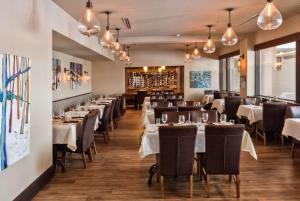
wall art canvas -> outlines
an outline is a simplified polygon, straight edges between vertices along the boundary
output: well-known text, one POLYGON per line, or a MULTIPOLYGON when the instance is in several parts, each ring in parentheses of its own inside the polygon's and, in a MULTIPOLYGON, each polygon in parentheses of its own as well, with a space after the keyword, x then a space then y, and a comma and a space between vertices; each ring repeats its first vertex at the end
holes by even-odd
POLYGON ((0 54, 0 71, 1 75, 0 80, 0 111, 1 115, 0 122, 1 126, 0 135, 0 171, 2 171, 14 163, 18 161, 30 153, 30 81, 30 60, 27 58, 9 54, 0 54))
POLYGON ((82 82, 82 77, 83 73, 82 64, 79 64, 74 62, 70 62, 70 85, 71 89, 81 88, 82 82))
POLYGON ((52 61, 52 75, 53 73, 52 78, 52 91, 57 91, 61 90, 62 79, 61 74, 61 61, 59 59, 53 58, 52 61))
POLYGON ((211 71, 190 71, 190 88, 210 88, 211 86, 211 71))

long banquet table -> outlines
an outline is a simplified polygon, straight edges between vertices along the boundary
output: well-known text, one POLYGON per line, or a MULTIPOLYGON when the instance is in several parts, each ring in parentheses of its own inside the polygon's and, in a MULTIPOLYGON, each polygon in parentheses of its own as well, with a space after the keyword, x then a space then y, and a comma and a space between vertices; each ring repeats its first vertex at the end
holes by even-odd
MULTIPOLYGON (((139 154, 142 159, 149 155, 156 154, 160 153, 159 148, 159 140, 158 125, 154 124, 148 124, 145 129, 143 134, 142 139, 141 145, 139 150, 139 154)), ((242 142, 241 150, 244 151, 249 152, 249 153, 253 158, 257 160, 257 155, 251 138, 248 132, 244 131, 242 142)), ((198 128, 195 145, 195 153, 201 153, 205 152, 205 130, 204 126, 198 126, 198 128)))

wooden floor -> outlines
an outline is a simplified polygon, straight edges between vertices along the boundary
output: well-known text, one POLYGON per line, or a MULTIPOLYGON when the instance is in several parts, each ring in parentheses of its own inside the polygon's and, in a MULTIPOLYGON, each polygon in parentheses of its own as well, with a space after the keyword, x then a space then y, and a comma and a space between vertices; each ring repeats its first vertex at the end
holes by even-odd
MULTIPOLYGON (((111 140, 109 144, 104 144, 102 138, 97 139, 98 153, 93 164, 89 163, 88 169, 84 169, 80 157, 72 156, 73 160, 68 163, 66 172, 62 173, 58 170, 55 176, 33 200, 54 201, 62 200, 66 201, 71 200, 125 200, 129 201, 134 200, 157 200, 161 199, 160 186, 154 179, 151 187, 147 186, 148 169, 154 162, 154 156, 141 160, 138 154, 140 139, 142 132, 140 111, 128 110, 119 123, 118 128, 111 133, 111 140)), ((290 146, 273 145, 264 147, 261 143, 255 143, 255 147, 258 155, 258 161, 256 161, 247 153, 243 152, 241 156, 241 196, 240 200, 300 200, 300 150, 296 155, 299 159, 293 161, 290 157, 290 146)), ((212 181, 210 199, 206 198, 204 181, 202 184, 196 176, 194 177, 194 200, 237 200, 235 197, 235 187, 234 183, 229 183, 224 176, 220 176, 212 177, 212 181)), ((171 178, 166 180, 165 189, 165 199, 170 200, 188 200, 188 181, 184 178, 175 179, 171 178)))

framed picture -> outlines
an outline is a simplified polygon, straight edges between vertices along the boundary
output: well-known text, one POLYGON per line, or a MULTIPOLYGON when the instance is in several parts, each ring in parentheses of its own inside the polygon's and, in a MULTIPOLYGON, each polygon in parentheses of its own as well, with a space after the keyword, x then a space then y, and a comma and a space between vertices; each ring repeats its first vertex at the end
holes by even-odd
POLYGON ((1 127, 0 134, 0 171, 2 171, 8 167, 26 156, 30 153, 30 89, 29 91, 30 83, 30 59, 28 58, 18 56, 9 54, 0 54, 0 64, 1 74, 7 74, 7 76, 0 76, 1 88, 1 92, 0 111, 1 115, 0 120, 1 127))
POLYGON ((190 88, 211 88, 211 71, 190 71, 190 88))
POLYGON ((59 59, 53 58, 52 61, 52 91, 57 91, 61 90, 62 79, 61 76, 61 61, 59 59))
POLYGON ((83 68, 82 64, 79 64, 74 62, 70 62, 70 85, 71 89, 81 88, 82 82, 83 68))

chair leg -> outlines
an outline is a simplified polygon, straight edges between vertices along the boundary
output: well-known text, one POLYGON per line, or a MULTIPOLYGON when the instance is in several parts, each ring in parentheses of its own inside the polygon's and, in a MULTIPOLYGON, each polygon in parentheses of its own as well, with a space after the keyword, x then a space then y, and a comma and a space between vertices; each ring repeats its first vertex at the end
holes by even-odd
POLYGON ((291 155, 292 159, 294 159, 295 145, 295 143, 292 143, 291 155))
POLYGON ((285 136, 281 135, 281 144, 283 147, 284 143, 284 137, 285 136))
POLYGON ((230 173, 229 175, 229 183, 231 183, 232 179, 232 175, 230 173))
POLYGON ((264 145, 267 145, 266 133, 264 131, 263 135, 264 145))
POLYGON ((189 182, 189 188, 190 198, 194 197, 193 196, 193 175, 190 175, 189 182))
POLYGON ((97 153, 97 150, 95 140, 93 142, 93 148, 96 156, 97 153))
POLYGON ((89 158, 92 163, 93 163, 93 158, 91 148, 89 148, 88 153, 89 158))
POLYGON ((235 175, 236 179, 236 190, 237 198, 241 197, 240 196, 240 182, 239 175, 235 175))
POLYGON ((85 154, 86 153, 82 152, 82 158, 84 165, 85 168, 87 168, 87 163, 86 159, 85 154))
POLYGON ((163 198, 164 196, 164 177, 162 176, 160 176, 160 182, 161 194, 163 198))

